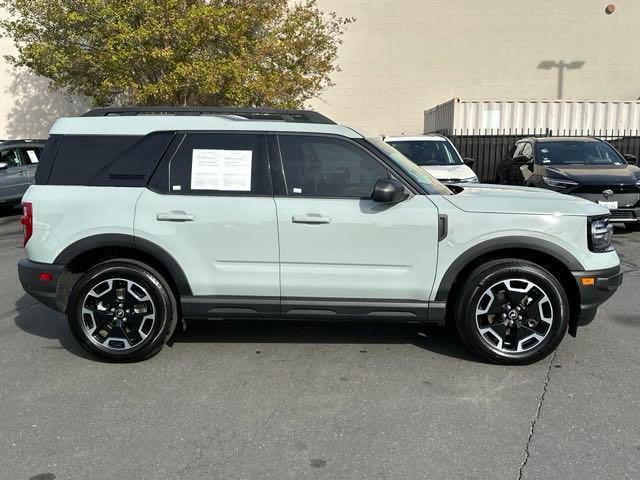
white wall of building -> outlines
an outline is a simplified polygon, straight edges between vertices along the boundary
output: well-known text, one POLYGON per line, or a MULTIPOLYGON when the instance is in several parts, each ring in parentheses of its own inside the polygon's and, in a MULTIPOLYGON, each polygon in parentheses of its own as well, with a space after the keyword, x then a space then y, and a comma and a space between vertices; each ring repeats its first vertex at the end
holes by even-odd
POLYGON ((48 88, 49 83, 46 79, 37 76, 24 69, 15 69, 4 59, 4 55, 10 55, 15 53, 15 48, 11 39, 1 38, 0 46, 0 139, 31 138, 46 138, 50 127, 57 118, 66 115, 74 115, 87 110, 87 102, 77 98, 71 99, 61 94, 53 92, 48 88))
POLYGON ((310 105, 328 116, 372 134, 420 133, 422 129, 423 111, 455 97, 486 100, 532 99, 553 99, 557 97, 557 70, 542 70, 537 67, 544 61, 585 62, 581 69, 566 71, 563 97, 567 99, 608 100, 630 100, 640 98, 640 63, 636 54, 640 49, 640 2, 634 0, 317 0, 322 9, 357 18, 345 34, 339 60, 342 71, 333 75, 335 85, 310 105), (617 8, 613 15, 605 15, 605 6, 613 2, 617 8))

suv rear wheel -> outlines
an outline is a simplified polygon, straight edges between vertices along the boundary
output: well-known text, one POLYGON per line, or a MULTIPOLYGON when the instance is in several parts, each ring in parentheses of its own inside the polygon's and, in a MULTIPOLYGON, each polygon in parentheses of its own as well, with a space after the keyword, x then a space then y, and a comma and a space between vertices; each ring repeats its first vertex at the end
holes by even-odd
POLYGON ((475 269, 464 283, 456 310, 456 326, 463 340, 471 350, 492 362, 502 364, 528 364, 544 358, 558 346, 567 331, 569 314, 569 303, 563 287, 551 273, 534 263, 516 259, 505 259, 490 262, 475 269))
POLYGON ((76 284, 71 294, 69 306, 69 321, 72 332, 85 349, 106 359, 118 361, 140 360, 151 357, 160 351, 170 334, 171 325, 175 325, 177 314, 176 302, 173 293, 161 275, 147 265, 129 260, 112 260, 99 264, 85 273, 76 284))

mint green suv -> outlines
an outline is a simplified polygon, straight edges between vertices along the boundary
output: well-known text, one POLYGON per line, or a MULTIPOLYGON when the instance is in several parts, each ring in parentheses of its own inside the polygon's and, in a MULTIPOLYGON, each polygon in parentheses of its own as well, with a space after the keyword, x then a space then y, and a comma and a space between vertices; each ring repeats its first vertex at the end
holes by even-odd
POLYGON ((19 262, 19 276, 24 289, 43 303, 66 314, 75 337, 89 351, 116 361, 148 358, 159 351, 184 319, 289 319, 405 322, 438 324, 453 322, 468 347, 487 361, 506 364, 531 363, 554 351, 567 331, 575 336, 577 327, 594 320, 598 306, 612 295, 623 280, 606 209, 586 200, 540 189, 470 184, 446 187, 380 139, 369 139, 314 112, 290 110, 190 109, 98 109, 80 117, 59 119, 53 127, 41 157, 35 180, 23 199, 26 259, 19 262))

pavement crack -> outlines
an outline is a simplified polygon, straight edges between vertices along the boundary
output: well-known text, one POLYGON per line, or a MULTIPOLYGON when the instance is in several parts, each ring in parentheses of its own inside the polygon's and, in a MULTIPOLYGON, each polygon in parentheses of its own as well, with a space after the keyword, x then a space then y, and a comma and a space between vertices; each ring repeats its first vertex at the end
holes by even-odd
POLYGON ((545 375, 542 392, 541 392, 535 413, 530 423, 530 428, 527 440, 524 447, 524 456, 518 472, 517 480, 522 480, 525 468, 530 457, 530 447, 534 434, 536 425, 541 413, 543 403, 549 386, 551 370, 557 353, 557 351, 554 351, 551 357, 546 370, 545 375))

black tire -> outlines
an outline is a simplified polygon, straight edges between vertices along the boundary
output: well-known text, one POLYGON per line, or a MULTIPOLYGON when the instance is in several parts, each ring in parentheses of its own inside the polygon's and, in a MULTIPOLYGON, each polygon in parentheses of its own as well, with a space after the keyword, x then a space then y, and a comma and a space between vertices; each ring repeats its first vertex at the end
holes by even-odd
POLYGON ((166 281, 157 271, 141 262, 125 259, 118 259, 103 262, 87 271, 77 282, 70 296, 68 311, 69 325, 75 337, 84 348, 93 354, 112 361, 137 361, 147 359, 158 353, 171 335, 177 319, 177 308, 175 296, 166 281))
POLYGON ((570 312, 569 300, 562 286, 552 274, 535 263, 518 259, 502 259, 489 262, 474 269, 464 283, 458 297, 455 312, 455 323, 462 340, 474 353, 493 363, 509 365, 528 364, 533 363, 545 357, 555 350, 566 334, 570 312))

